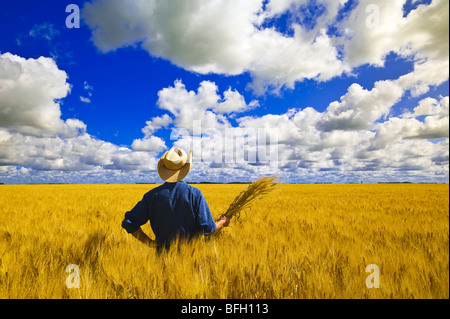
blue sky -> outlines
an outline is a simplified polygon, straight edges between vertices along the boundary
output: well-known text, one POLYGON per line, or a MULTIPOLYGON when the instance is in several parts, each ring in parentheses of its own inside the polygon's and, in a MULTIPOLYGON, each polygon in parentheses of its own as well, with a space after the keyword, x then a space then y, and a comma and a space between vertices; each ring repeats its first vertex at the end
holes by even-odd
POLYGON ((237 1, 127 1, 17 1, 5 0, 0 6, 0 87, 0 174, 0 182, 11 183, 65 182, 72 183, 110 183, 160 182, 155 170, 158 158, 173 145, 194 151, 194 166, 187 180, 223 182, 252 180, 263 175, 276 174, 285 182, 384 182, 389 181, 448 182, 448 1, 261 0, 237 1), (276 165, 231 162, 213 163, 205 156, 222 140, 224 153, 236 152, 236 148, 251 149, 247 141, 226 140, 225 130, 239 137, 236 128, 268 130, 278 135, 276 165), (68 4, 77 4, 81 11, 81 28, 67 28, 66 22, 68 4), (200 149, 192 149, 193 120, 201 121, 200 149), (170 140, 175 129, 187 129, 191 135, 170 140))

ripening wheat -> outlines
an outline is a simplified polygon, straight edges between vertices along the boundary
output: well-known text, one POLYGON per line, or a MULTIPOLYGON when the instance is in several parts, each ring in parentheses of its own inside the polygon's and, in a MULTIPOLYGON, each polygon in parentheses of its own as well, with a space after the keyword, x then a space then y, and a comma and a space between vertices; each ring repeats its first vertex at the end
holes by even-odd
MULTIPOLYGON (((276 192, 252 203, 252 209, 241 214, 241 222, 232 221, 229 227, 216 236, 173 245, 170 250, 159 255, 130 236, 120 226, 125 213, 154 185, 1 185, 0 191, 0 298, 449 298, 449 186, 428 184, 414 185, 288 185, 280 184, 276 192), (374 263, 380 268, 380 288, 367 289, 365 267, 374 263), (67 289, 65 268, 71 263, 79 266, 79 288, 67 289)), ((237 195, 246 189, 248 185, 197 185, 203 192, 216 219, 225 212, 237 195)), ((142 229, 153 237, 151 229, 147 223, 142 229)))

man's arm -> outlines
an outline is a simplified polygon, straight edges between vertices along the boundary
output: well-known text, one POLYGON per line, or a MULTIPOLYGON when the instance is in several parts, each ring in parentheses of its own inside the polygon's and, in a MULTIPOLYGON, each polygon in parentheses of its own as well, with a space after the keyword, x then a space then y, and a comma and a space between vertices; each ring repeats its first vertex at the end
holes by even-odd
POLYGON ((153 248, 157 248, 158 246, 156 242, 147 236, 148 235, 144 233, 140 227, 138 230, 130 234, 133 236, 141 242, 148 246, 153 248))

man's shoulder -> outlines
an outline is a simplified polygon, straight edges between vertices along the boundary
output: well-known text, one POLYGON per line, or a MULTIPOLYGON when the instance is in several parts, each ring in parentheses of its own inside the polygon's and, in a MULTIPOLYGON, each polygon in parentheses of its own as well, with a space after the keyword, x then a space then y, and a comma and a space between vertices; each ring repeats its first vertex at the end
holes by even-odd
POLYGON ((181 187, 179 188, 187 189, 193 192, 201 192, 198 188, 191 185, 183 181, 179 181, 181 182, 177 182, 177 186, 181 187))
POLYGON ((200 190, 200 189, 197 188, 183 181, 179 181, 181 182, 173 183, 165 183, 158 186, 148 191, 145 195, 150 195, 161 192, 161 191, 165 191, 169 190, 170 191, 174 190, 181 191, 185 191, 190 192, 196 194, 202 194, 200 190))
POLYGON ((200 189, 187 183, 183 181, 179 182, 177 182, 177 185, 181 191, 192 194, 195 197, 202 197, 203 195, 200 189))
POLYGON ((155 187, 149 190, 147 193, 156 192, 161 189, 163 188, 164 184, 162 184, 160 185, 155 187))
POLYGON ((160 185, 155 187, 147 191, 144 195, 144 197, 152 196, 153 195, 158 193, 163 190, 164 190, 164 184, 162 184, 160 185))

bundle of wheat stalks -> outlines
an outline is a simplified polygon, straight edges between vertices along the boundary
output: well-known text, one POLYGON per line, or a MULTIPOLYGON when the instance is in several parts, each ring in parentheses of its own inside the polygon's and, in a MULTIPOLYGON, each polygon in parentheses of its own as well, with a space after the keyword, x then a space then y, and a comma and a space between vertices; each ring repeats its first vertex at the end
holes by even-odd
POLYGON ((251 209, 250 204, 257 199, 259 199, 266 195, 270 192, 275 189, 278 184, 276 183, 277 177, 262 177, 249 185, 247 189, 238 194, 230 205, 225 213, 221 215, 218 219, 222 218, 224 216, 231 218, 231 217, 236 216, 236 219, 239 220, 240 214, 243 210, 247 209, 251 209))

